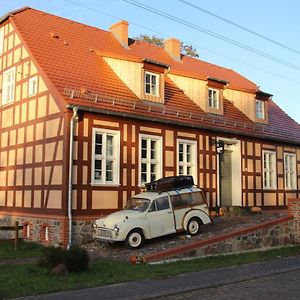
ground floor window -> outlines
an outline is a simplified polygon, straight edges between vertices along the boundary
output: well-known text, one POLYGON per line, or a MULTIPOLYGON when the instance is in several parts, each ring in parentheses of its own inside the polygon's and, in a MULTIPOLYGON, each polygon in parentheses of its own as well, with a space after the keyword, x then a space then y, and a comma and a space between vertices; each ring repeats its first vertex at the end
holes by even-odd
POLYGON ((93 143, 92 150, 93 148, 92 159, 92 184, 119 184, 119 176, 120 154, 120 141, 119 132, 115 131, 100 129, 93 129, 93 143))
POLYGON ((145 135, 140 135, 140 171, 139 178, 140 184, 144 184, 144 183, 159 179, 162 174, 161 168, 162 170, 162 142, 161 137, 157 136, 145 135))
POLYGON ((276 156, 275 152, 271 151, 263 151, 263 185, 264 189, 275 189, 276 187, 276 156))
POLYGON ((296 155, 292 153, 284 153, 284 165, 285 185, 285 189, 295 189, 297 188, 296 179, 296 155))
POLYGON ((197 162, 196 147, 196 142, 194 141, 184 140, 180 139, 178 140, 177 141, 177 174, 180 175, 191 175, 196 179, 197 162))

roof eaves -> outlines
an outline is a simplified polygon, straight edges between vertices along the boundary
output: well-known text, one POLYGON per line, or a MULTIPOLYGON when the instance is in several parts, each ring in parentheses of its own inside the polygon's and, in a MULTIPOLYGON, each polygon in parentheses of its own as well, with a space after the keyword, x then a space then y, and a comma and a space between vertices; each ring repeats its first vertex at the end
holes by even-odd
POLYGON ((11 16, 12 16, 28 9, 32 9, 30 8, 32 7, 26 6, 21 8, 7 13, 1 17, 0 18, 0 24, 10 17, 11 16))

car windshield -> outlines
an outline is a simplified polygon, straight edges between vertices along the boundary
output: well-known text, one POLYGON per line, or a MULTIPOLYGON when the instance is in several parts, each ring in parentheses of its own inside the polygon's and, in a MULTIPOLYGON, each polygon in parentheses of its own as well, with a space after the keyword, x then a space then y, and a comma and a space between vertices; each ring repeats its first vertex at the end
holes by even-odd
POLYGON ((128 200, 126 205, 125 208, 127 210, 134 210, 142 212, 145 212, 149 206, 150 202, 150 200, 149 199, 141 198, 135 198, 133 197, 128 200))

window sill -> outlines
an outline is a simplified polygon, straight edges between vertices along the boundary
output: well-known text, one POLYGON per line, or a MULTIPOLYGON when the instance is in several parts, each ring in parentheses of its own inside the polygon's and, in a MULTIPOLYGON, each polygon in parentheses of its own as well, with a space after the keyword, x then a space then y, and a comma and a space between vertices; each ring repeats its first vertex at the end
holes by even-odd
POLYGON ((6 104, 2 104, 2 103, 1 101, 1 106, 0 107, 4 107, 14 104, 15 101, 13 99, 13 101, 5 103, 6 104))
POLYGON ((121 185, 118 183, 93 183, 93 182, 89 184, 92 186, 96 186, 111 187, 118 187, 121 185))

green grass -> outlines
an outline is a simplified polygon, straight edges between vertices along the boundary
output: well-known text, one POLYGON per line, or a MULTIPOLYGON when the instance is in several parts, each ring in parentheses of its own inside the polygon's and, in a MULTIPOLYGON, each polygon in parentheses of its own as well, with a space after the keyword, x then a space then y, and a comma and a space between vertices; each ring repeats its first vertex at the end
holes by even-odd
POLYGON ((13 258, 34 257, 43 255, 42 254, 42 250, 44 247, 36 243, 27 242, 19 241, 18 245, 16 250, 13 242, 4 242, 0 243, 0 259, 13 258))
POLYGON ((88 271, 83 273, 73 273, 60 277, 52 276, 50 270, 35 264, 17 265, 0 265, 0 282, 5 283, 0 285, 0 299, 4 298, 8 298, 59 291, 70 289, 74 289, 90 287, 135 280, 164 278, 176 275, 181 273, 199 271, 209 269, 243 264, 269 260, 283 256, 300 255, 300 245, 287 247, 272 250, 251 252, 239 254, 204 258, 187 261, 180 261, 158 265, 142 264, 133 265, 129 263, 109 260, 96 260, 92 262, 88 271))

